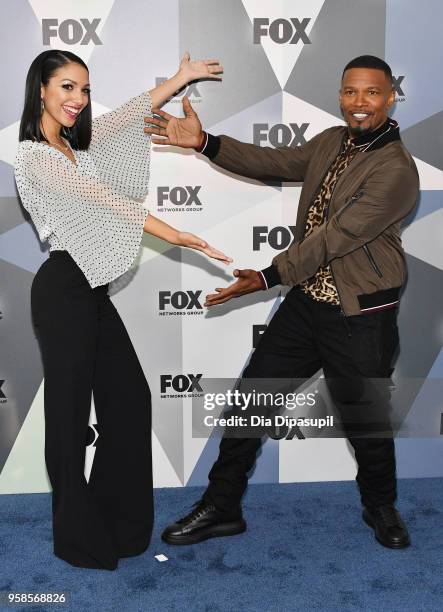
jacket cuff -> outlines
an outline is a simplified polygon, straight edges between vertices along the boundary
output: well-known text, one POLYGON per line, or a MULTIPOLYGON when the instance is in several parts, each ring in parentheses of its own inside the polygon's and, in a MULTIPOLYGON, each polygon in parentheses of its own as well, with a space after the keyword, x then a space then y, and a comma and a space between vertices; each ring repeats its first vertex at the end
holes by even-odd
POLYGON ((213 159, 217 154, 219 150, 220 146, 220 141, 219 137, 206 133, 207 138, 201 151, 197 149, 196 150, 210 159, 213 159))
POLYGON ((260 271, 261 276, 263 277, 266 285, 266 290, 276 285, 281 284, 281 278, 277 267, 272 263, 270 266, 260 271))

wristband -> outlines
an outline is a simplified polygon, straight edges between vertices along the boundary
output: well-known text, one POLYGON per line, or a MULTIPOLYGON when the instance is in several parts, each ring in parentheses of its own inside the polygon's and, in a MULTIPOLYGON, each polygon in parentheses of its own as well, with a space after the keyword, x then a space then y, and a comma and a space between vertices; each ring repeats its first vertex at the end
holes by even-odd
POLYGON ((199 147, 197 147, 195 148, 196 152, 201 153, 205 148, 207 143, 208 137, 207 133, 204 130, 203 133, 204 137, 202 143, 199 147))
POLYGON ((267 285, 265 278, 262 272, 261 271, 257 271, 261 284, 261 288, 262 290, 266 290, 268 288, 267 285))

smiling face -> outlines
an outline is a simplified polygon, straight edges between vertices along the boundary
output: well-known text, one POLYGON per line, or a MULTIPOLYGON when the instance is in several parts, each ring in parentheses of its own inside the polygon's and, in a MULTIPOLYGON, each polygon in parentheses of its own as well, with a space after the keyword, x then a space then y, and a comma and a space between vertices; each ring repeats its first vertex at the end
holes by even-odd
POLYGON ((59 132, 62 126, 69 128, 73 126, 82 110, 88 105, 90 100, 89 95, 90 89, 88 71, 80 64, 73 62, 69 62, 55 71, 46 85, 41 85, 41 96, 44 102, 44 110, 42 114, 42 123, 49 132, 59 132))
POLYGON ((351 137, 355 137, 375 130, 387 120, 389 110, 394 102, 395 93, 389 78, 382 70, 370 68, 350 68, 344 72, 339 98, 340 106, 351 137))

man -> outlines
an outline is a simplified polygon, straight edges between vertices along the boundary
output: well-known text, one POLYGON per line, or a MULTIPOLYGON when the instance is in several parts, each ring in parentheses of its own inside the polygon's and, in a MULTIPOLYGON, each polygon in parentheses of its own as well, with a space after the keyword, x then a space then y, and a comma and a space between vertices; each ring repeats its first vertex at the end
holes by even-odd
MULTIPOLYGON (((281 284, 293 286, 271 321, 243 374, 243 378, 309 378, 322 367, 326 381, 389 378, 392 372, 391 361, 398 345, 396 318, 401 288, 406 276, 406 265, 400 237, 400 222, 414 208, 419 188, 418 173, 412 158, 400 140, 398 124, 387 115, 395 99, 391 69, 383 60, 373 56, 361 56, 348 63, 343 72, 339 98, 341 110, 347 125, 327 128, 302 146, 271 148, 242 143, 227 136, 215 137, 204 132, 197 116, 185 97, 183 104, 186 118, 178 119, 155 108, 161 119, 148 120, 157 127, 144 130, 164 138, 152 140, 157 144, 169 144, 196 149, 216 164, 234 173, 260 180, 303 181, 293 242, 288 249, 275 257, 269 267, 259 272, 254 270, 234 270, 237 282, 208 296, 205 305, 212 306, 246 294, 281 284)), ((165 529, 161 537, 170 544, 191 544, 212 537, 239 533, 247 529, 241 511, 241 497, 247 485, 247 477, 261 443, 260 438, 228 438, 225 434, 221 441, 219 457, 210 471, 208 487, 192 512, 165 529)), ((363 520, 374 529, 376 539, 387 548, 403 548, 410 544, 409 534, 394 504, 396 497, 395 449, 392 437, 354 436, 345 430, 354 451, 358 467, 357 480, 363 506, 363 520)))

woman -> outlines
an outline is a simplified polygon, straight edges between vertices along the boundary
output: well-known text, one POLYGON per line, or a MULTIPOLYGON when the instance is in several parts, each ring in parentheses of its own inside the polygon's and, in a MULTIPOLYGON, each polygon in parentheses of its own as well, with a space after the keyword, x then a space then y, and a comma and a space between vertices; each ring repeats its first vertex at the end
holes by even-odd
POLYGON ((45 458, 52 489, 54 554, 78 567, 116 569, 119 558, 139 554, 146 550, 151 537, 153 513, 150 430, 151 424, 150 390, 125 327, 107 293, 109 283, 129 269, 135 258, 144 231, 174 244, 195 249, 227 263, 230 259, 196 236, 178 231, 151 215, 141 199, 148 193, 150 138, 144 132, 144 117, 190 81, 197 78, 216 78, 222 69, 215 60, 191 62, 186 53, 176 75, 159 86, 131 99, 116 110, 92 120, 88 68, 80 58, 67 51, 49 50, 40 54, 32 63, 27 76, 24 109, 21 121, 15 176, 22 203, 29 212, 41 240, 50 243, 50 255, 35 275, 31 290, 32 315, 41 350, 44 370, 45 458), (89 483, 84 476, 85 448, 92 392, 100 431, 89 483))

